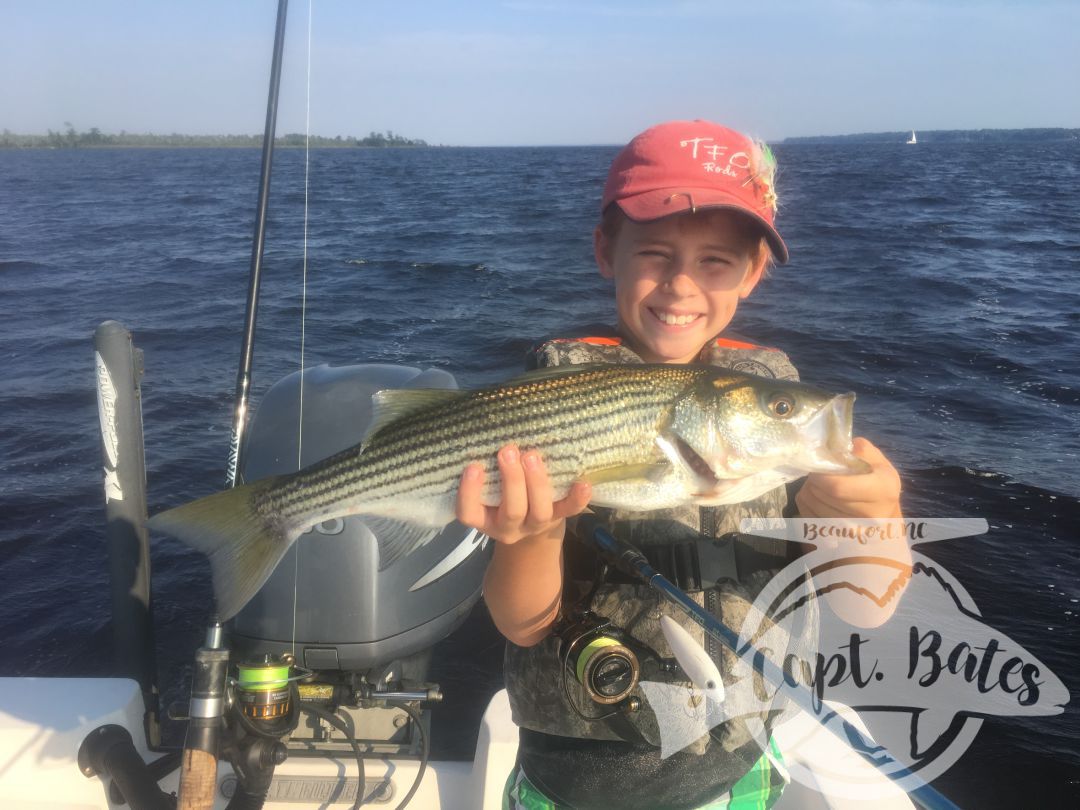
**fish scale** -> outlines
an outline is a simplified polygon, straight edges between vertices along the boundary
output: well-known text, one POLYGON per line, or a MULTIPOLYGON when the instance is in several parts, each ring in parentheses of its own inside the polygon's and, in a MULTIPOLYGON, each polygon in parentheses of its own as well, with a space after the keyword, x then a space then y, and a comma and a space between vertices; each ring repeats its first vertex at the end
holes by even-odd
POLYGON ((498 450, 509 443, 541 452, 555 498, 563 498, 576 479, 592 482, 595 504, 633 510, 718 501, 735 478, 741 483, 730 490, 745 499, 809 470, 862 471, 850 450, 850 395, 841 398, 799 383, 760 378, 710 366, 656 365, 598 365, 548 369, 472 392, 432 391, 381 392, 375 396, 375 427, 364 442, 299 471, 245 485, 154 516, 151 527, 174 535, 209 555, 219 611, 223 617, 233 616, 264 582, 292 542, 309 527, 322 521, 357 514, 367 516, 379 543, 380 567, 385 567, 427 541, 453 519, 459 480, 468 463, 482 462, 487 475, 481 499, 488 506, 498 505, 502 489, 496 461, 498 450), (794 403, 783 418, 768 410, 775 395, 794 403))
MULTIPOLYGON (((465 401, 445 409, 435 407, 405 418, 372 436, 360 452, 348 451, 311 470, 311 477, 296 481, 296 498, 280 504, 291 517, 293 507, 306 499, 305 510, 322 508, 323 498, 311 499, 308 485, 336 481, 350 494, 365 492, 374 499, 393 497, 396 487, 408 482, 411 490, 424 490, 425 481, 435 480, 427 486, 455 485, 466 464, 492 456, 502 446, 514 440, 524 446, 556 449, 556 453, 544 454, 549 473, 560 489, 566 489, 571 481, 560 480, 578 471, 558 464, 561 459, 575 460, 587 452, 615 462, 616 444, 596 444, 597 439, 609 439, 613 434, 610 426, 585 431, 581 427, 618 420, 625 423, 634 411, 657 420, 670 405, 671 394, 659 395, 656 375, 641 374, 632 367, 613 366, 604 370, 591 385, 568 385, 576 380, 521 385, 507 391, 481 391, 464 397, 465 401), (423 438, 436 423, 441 423, 444 439, 438 443, 425 442, 423 438), (580 449, 573 453, 558 453, 556 442, 575 442, 580 449)), ((499 491, 495 461, 487 459, 487 473, 494 478, 488 489, 499 491)), ((682 388, 694 374, 666 374, 682 388)), ((641 431, 649 453, 635 460, 645 461, 652 456, 652 437, 641 431)))

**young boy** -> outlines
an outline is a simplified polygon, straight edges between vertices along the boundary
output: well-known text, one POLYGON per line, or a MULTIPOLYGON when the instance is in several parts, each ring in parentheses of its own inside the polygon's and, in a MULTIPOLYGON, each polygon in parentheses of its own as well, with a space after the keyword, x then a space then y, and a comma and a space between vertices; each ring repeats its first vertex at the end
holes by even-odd
MULTIPOLYGON (((666 760, 656 746, 655 722, 647 712, 601 712, 563 671, 562 648, 551 633, 563 615, 585 608, 604 616, 618 615, 636 644, 659 647, 656 600, 643 588, 601 573, 578 544, 564 544, 568 520, 589 503, 589 485, 580 483, 556 502, 539 453, 507 445, 498 455, 503 497, 498 508, 481 505, 482 467, 473 464, 462 474, 457 517, 497 541, 485 581, 485 599, 495 623, 508 640, 506 674, 515 720, 521 727, 519 767, 508 783, 508 807, 667 808, 737 807, 747 799, 771 807, 783 789, 775 752, 765 753, 735 722, 666 760), (583 604, 574 585, 580 580, 586 593, 583 604)), ((595 256, 601 275, 614 281, 617 331, 545 342, 532 354, 536 366, 586 362, 714 363, 765 376, 797 378, 784 353, 721 337, 738 307, 761 280, 770 261, 785 263, 788 251, 775 227, 774 161, 769 151, 741 134, 708 121, 673 121, 650 128, 633 139, 614 159, 603 194, 601 221, 594 233, 595 256)), ((783 544, 735 536, 742 517, 791 515, 784 487, 744 505, 608 517, 615 530, 639 546, 661 570, 711 611, 736 624, 771 573, 785 564, 789 551, 783 544), (721 560, 715 549, 730 549, 721 560)), ((808 475, 794 500, 800 517, 900 517, 899 478, 891 464, 867 439, 854 441, 854 453, 869 463, 873 472, 857 476, 808 475)))

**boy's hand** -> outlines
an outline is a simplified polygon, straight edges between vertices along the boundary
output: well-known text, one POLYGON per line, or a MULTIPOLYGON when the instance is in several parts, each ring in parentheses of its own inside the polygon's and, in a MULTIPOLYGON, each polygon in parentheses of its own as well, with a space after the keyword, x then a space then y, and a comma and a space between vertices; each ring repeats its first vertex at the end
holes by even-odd
MULTIPOLYGON (((871 466, 871 472, 859 475, 810 474, 795 499, 800 518, 840 518, 890 520, 903 520, 899 500, 901 485, 898 473, 877 447, 863 437, 853 439, 853 453, 871 466)), ((894 613, 910 579, 911 553, 902 531, 898 538, 875 543, 871 556, 891 558, 901 565, 899 570, 889 565, 857 565, 848 569, 852 589, 842 588, 826 594, 826 601, 835 615, 854 627, 871 628, 883 625, 894 613), (867 593, 877 595, 874 599, 865 599, 867 593)), ((869 552, 853 540, 817 544, 819 549, 832 549, 838 558, 857 558, 869 552)))
POLYGON ((897 518, 902 517, 899 500, 901 485, 899 474, 878 448, 865 438, 858 437, 853 440, 853 453, 871 466, 871 472, 860 475, 833 475, 815 472, 808 475, 795 500, 801 517, 818 518, 897 518))
POLYGON ((498 452, 497 461, 502 483, 500 506, 495 507, 485 506, 480 500, 485 477, 483 466, 477 463, 471 464, 464 470, 458 491, 456 517, 461 523, 477 529, 500 543, 513 544, 529 537, 561 533, 561 521, 584 510, 591 498, 591 487, 585 482, 575 483, 565 498, 556 503, 545 466, 538 451, 530 450, 521 453, 515 445, 507 445, 498 452))

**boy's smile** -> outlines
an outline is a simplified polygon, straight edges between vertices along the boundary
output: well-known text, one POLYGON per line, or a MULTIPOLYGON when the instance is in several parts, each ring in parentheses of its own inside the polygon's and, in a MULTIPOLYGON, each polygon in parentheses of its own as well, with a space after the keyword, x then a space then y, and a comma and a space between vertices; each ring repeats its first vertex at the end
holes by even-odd
POLYGON ((696 360, 703 346, 730 324, 740 299, 746 297, 760 279, 768 252, 740 215, 720 208, 670 216, 647 222, 635 222, 624 217, 613 239, 598 229, 595 238, 596 255, 601 274, 615 281, 619 328, 630 346, 647 362, 687 363, 696 360))

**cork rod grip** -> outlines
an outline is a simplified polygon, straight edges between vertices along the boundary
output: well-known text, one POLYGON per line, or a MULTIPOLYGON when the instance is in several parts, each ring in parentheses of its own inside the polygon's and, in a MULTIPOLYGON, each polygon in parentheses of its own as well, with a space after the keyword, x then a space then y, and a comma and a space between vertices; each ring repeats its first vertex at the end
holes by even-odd
POLYGON ((177 810, 210 810, 213 806, 216 787, 217 759, 215 755, 203 750, 192 749, 183 751, 177 810))

